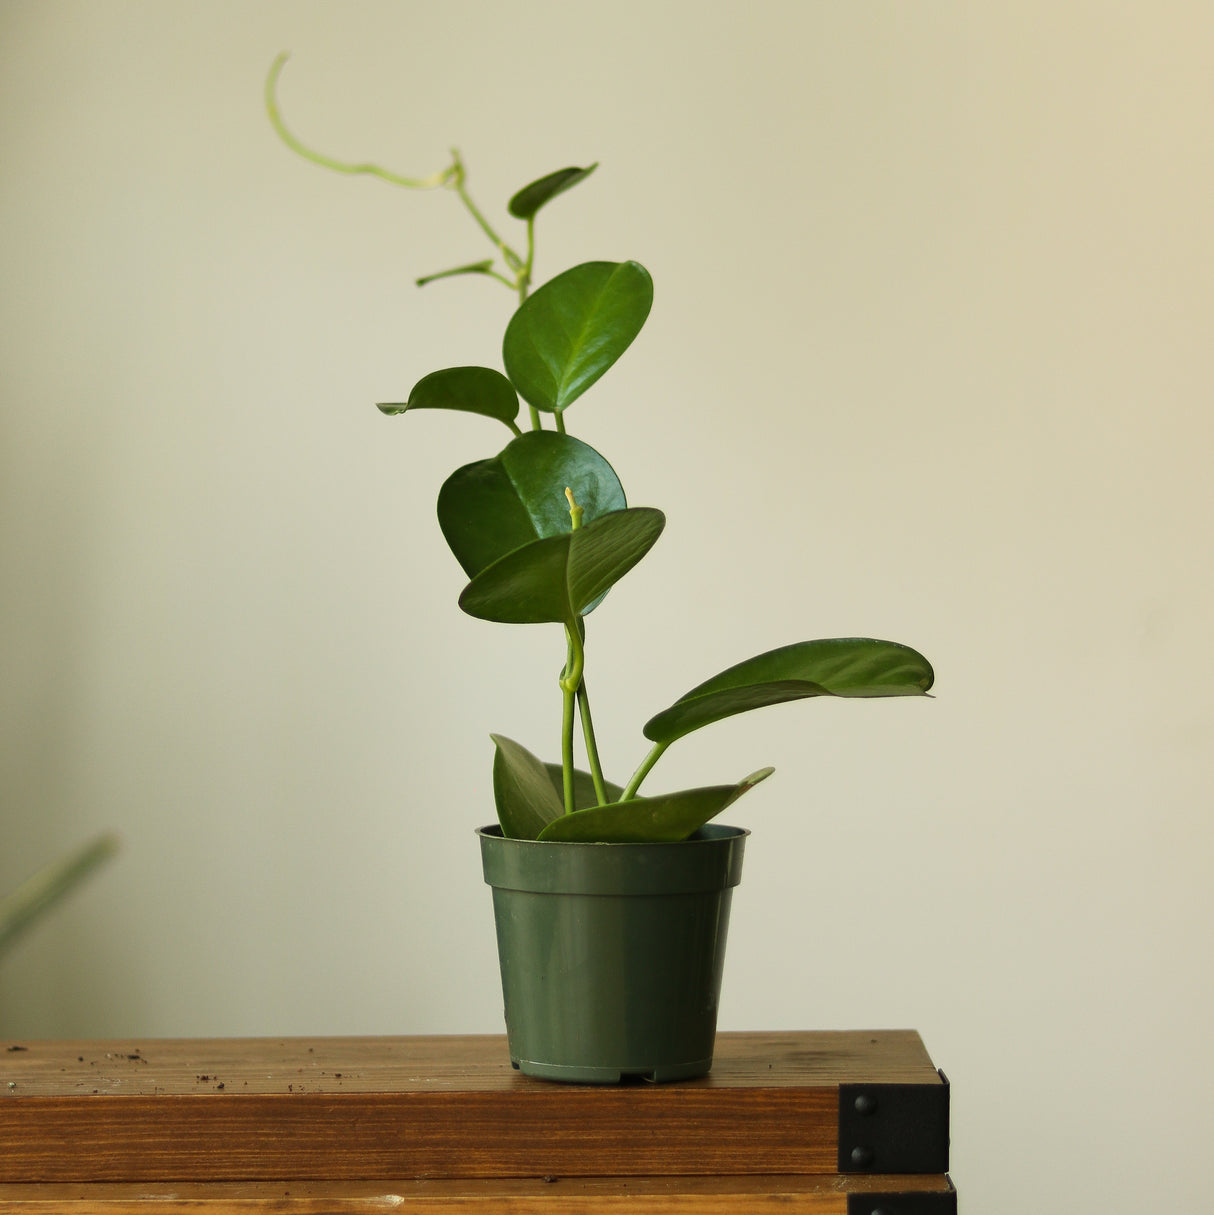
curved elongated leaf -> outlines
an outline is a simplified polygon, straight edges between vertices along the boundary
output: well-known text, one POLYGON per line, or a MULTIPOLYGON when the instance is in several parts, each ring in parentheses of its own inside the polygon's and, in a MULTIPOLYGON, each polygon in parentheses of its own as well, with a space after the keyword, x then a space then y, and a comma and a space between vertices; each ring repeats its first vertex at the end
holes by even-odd
POLYGON ((648 272, 637 262, 594 262, 579 264, 544 284, 519 307, 507 326, 503 344, 503 357, 507 375, 524 399, 541 410, 559 413, 590 387, 621 356, 642 328, 652 306, 653 286, 648 272))
POLYGON ((476 575, 461 594, 458 606, 473 617, 507 623, 563 622, 575 628, 579 616, 636 564, 655 543, 665 524, 664 514, 654 508, 636 507, 608 513, 568 534, 536 540, 505 555, 476 575))
POLYGON ((425 376, 411 390, 408 401, 404 403, 380 403, 377 407, 387 415, 399 415, 411 409, 430 408, 469 412, 493 418, 510 426, 518 415, 519 405, 517 394, 507 378, 489 367, 468 366, 444 369, 425 376))
POLYGON ((473 263, 468 263, 442 271, 436 272, 416 278, 415 285, 421 287, 442 279, 471 274, 491 274, 493 270, 493 258, 481 260, 473 263))
POLYGON ((714 786, 688 790, 662 796, 639 798, 576 811, 550 821, 540 832, 538 839, 586 842, 674 842, 685 839, 698 828, 715 817, 753 787, 772 773, 773 769, 769 767, 754 773, 735 785, 714 786))
POLYGON ((502 556, 537 539, 569 533, 572 528, 565 488, 572 487, 577 503, 583 507, 583 524, 609 512, 627 507, 624 491, 610 464, 590 446, 573 437, 552 431, 530 431, 511 441, 497 456, 464 466, 450 476, 440 490, 437 507, 439 523, 450 548, 471 579, 502 556))
POLYGON ((45 912, 66 895, 118 849, 119 841, 115 835, 106 833, 37 871, 14 890, 0 897, 0 953, 4 952, 16 938, 45 912))
POLYGON ((580 183, 598 167, 596 162, 585 168, 569 167, 551 173, 526 185, 511 198, 508 204, 508 212, 518 219, 531 219, 549 200, 580 183))
POLYGON ((652 741, 669 743, 705 725, 740 712, 772 704, 820 695, 844 697, 879 697, 926 694, 935 677, 928 661, 919 652, 898 643, 863 638, 845 638, 808 641, 769 651, 734 666, 692 689, 667 709, 648 720, 642 732, 652 741))
MULTIPOLYGON (((581 769, 574 768, 574 801, 575 811, 597 806, 598 802, 591 774, 581 769)), ((555 763, 545 763, 544 766, 555 791, 563 803, 563 778, 562 765, 555 763)), ((605 792, 609 800, 617 802, 623 791, 622 787, 604 779, 605 792)))
POLYGON ((493 768, 493 787, 498 816, 504 835, 511 838, 534 840, 548 823, 564 814, 563 799, 554 789, 546 766, 526 748, 504 736, 493 734, 492 739, 496 747, 493 768))

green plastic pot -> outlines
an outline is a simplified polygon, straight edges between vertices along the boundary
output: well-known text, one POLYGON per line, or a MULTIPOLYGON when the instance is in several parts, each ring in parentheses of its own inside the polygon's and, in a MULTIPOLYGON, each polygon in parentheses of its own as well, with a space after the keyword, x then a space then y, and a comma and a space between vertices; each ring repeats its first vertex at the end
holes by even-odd
POLYGON ((492 890, 511 1064, 530 1076, 585 1083, 616 1083, 632 1075, 657 1082, 703 1075, 711 1068, 732 889, 739 881, 747 830, 709 824, 683 842, 630 844, 526 841, 504 838, 498 825, 478 830, 485 878, 492 890))

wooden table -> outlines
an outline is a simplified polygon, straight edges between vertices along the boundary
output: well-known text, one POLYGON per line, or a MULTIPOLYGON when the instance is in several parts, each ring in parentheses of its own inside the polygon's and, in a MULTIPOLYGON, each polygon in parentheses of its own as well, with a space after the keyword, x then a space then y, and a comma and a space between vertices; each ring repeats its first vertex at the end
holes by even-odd
POLYGON ((786 1212, 851 1215, 944 1215, 957 1209, 948 1176, 948 1087, 914 1031, 853 1032, 720 1034, 712 1073, 697 1080, 661 1085, 588 1086, 555 1084, 523 1076, 510 1067, 503 1038, 496 1036, 0 1043, 0 1210, 153 1215, 160 1210, 216 1212, 499 1212, 510 1215, 786 1212))

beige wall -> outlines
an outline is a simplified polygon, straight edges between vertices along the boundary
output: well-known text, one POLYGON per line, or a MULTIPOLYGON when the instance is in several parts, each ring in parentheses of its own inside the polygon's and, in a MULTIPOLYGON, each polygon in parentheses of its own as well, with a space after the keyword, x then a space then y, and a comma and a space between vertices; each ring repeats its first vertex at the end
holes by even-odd
POLYGON ((490 817, 490 730, 554 751, 561 639, 542 630, 496 630, 455 611, 461 577, 433 525, 433 497, 446 472, 500 443, 491 422, 429 415, 386 421, 371 406, 448 363, 493 362, 510 297, 487 281, 412 289, 412 276, 487 253, 453 199, 322 174, 277 145, 260 112, 261 79, 276 51, 292 50, 281 97, 295 127, 330 151, 429 173, 459 144, 486 210, 544 171, 599 158, 603 168, 541 221, 539 275, 594 257, 644 260, 658 285, 652 322, 618 369, 570 413, 570 427, 612 458, 635 502, 667 509, 667 536, 592 621, 588 669, 607 766, 622 774, 640 758, 642 720, 702 677, 754 651, 805 637, 858 633, 912 642, 937 664, 935 701, 797 704, 718 726, 672 750, 654 785, 732 780, 767 762, 779 773, 732 816, 754 830, 732 932, 723 1028, 916 1025, 955 1084, 954 1172, 969 1211, 1200 1210, 1211 1134, 1211 640, 1214 11, 1205 3, 419 3, 4 3, 0 9, 0 890, 79 837, 112 826, 125 841, 119 861, 0 965, 0 1032, 13 1036, 461 1032, 500 1027, 490 911, 470 831, 490 817))

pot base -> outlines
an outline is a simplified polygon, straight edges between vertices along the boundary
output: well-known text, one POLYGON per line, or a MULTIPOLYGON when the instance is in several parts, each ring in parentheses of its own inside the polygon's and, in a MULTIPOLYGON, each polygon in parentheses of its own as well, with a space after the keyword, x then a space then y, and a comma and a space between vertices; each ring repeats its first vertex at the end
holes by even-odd
POLYGON ((542 1079, 574 1083, 614 1085, 634 1081, 657 1083, 695 1078, 706 1074, 711 1070, 712 1056, 705 1059, 683 1064, 660 1066, 646 1070, 624 1070, 609 1067, 564 1065, 527 1060, 510 1059, 512 1067, 526 1075, 542 1079))

